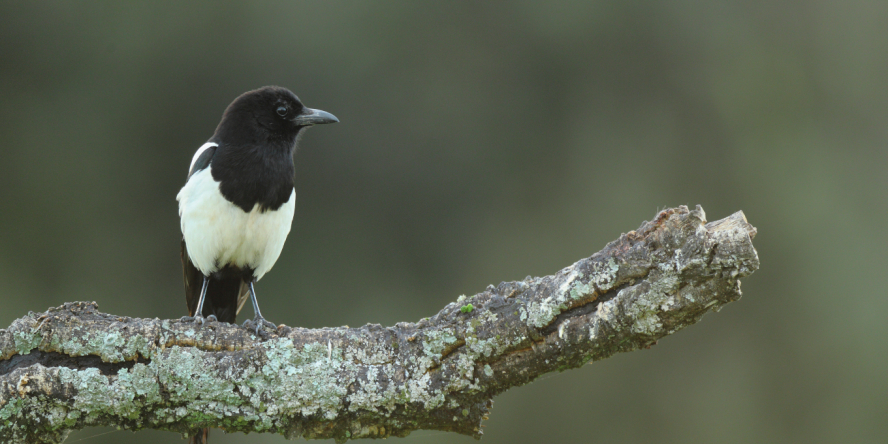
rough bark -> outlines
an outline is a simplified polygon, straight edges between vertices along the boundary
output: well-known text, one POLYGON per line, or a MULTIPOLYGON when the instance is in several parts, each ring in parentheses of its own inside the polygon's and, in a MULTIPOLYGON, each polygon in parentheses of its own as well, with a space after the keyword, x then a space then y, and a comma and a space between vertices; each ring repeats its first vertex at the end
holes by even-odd
POLYGON ((751 241, 756 232, 741 212, 707 225, 703 209, 681 207, 660 212, 652 221, 608 244, 603 250, 549 276, 501 283, 473 296, 460 298, 429 319, 395 325, 309 329, 283 326, 259 336, 237 325, 213 322, 201 328, 174 320, 128 318, 98 312, 95 302, 76 302, 22 317, 0 333, 0 442, 61 442, 69 431, 87 426, 112 425, 134 430, 150 427, 187 434, 207 425, 231 431, 274 432, 290 438, 349 438, 404 436, 417 429, 434 429, 481 437, 481 422, 488 415, 493 397, 509 388, 527 384, 545 373, 575 368, 616 354, 650 346, 662 337, 697 322, 706 312, 740 299, 740 280, 760 266, 751 241))

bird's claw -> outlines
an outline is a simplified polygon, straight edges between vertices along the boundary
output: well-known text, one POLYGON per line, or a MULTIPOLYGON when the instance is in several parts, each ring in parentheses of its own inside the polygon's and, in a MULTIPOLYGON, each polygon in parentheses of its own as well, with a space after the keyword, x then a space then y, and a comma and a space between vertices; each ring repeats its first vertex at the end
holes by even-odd
POLYGON ((180 318, 180 322, 192 322, 196 323, 201 327, 208 322, 218 322, 216 315, 211 315, 207 317, 200 316, 199 314, 195 316, 184 316, 180 318))
POLYGON ((277 331, 277 326, 269 321, 260 316, 257 316, 252 319, 248 319, 243 323, 243 327, 249 329, 255 324, 255 332, 258 336, 260 328, 266 328, 272 331, 277 331))

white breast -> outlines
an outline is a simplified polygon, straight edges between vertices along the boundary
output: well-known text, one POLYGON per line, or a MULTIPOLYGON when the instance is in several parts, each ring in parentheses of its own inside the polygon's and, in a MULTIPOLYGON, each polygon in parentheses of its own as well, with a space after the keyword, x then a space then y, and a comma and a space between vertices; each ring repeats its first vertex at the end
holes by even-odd
POLYGON ((182 229, 190 259, 203 274, 208 275, 229 264, 240 267, 252 267, 257 280, 270 270, 278 258, 290 229, 295 210, 295 188, 291 194, 288 201, 275 211, 260 212, 257 205, 250 212, 246 212, 225 199, 219 191, 219 182, 214 181, 209 167, 192 175, 177 196, 182 229))

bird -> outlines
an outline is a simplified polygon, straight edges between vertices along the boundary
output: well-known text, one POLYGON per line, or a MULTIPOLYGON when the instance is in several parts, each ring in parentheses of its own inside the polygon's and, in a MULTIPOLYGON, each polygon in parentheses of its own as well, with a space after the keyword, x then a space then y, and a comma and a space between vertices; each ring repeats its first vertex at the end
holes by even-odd
MULTIPOLYGON (((325 111, 305 107, 297 96, 284 87, 267 86, 241 94, 226 109, 212 137, 196 151, 192 158, 185 184, 177 195, 182 235, 181 247, 186 303, 190 314, 181 320, 197 322, 201 327, 206 322, 217 321, 235 323, 236 317, 249 295, 253 306, 254 318, 243 323, 246 329, 251 321, 258 336, 261 327, 276 328, 262 316, 258 305, 254 284, 270 270, 280 255, 291 226, 295 210, 294 156, 298 140, 309 126, 339 122, 335 116, 325 111)), ((189 444, 206 444, 210 428, 203 428, 189 439, 189 444)))
POLYGON ((245 321, 244 328, 254 324, 257 336, 261 327, 276 328, 261 315, 256 297, 255 284, 275 265, 290 231, 295 210, 294 155, 298 141, 306 129, 314 125, 335 123, 339 121, 332 113, 305 107, 296 95, 284 87, 266 86, 240 95, 227 107, 212 137, 196 150, 192 158, 185 184, 177 195, 182 235, 181 252, 186 300, 189 314, 181 320, 196 322, 201 326, 206 322, 217 321, 234 323, 249 294, 255 318, 245 321))

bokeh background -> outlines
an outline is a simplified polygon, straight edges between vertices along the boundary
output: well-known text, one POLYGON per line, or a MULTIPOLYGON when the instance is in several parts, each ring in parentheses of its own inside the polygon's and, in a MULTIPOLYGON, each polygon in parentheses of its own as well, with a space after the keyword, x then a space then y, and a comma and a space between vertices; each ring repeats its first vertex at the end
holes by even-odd
MULTIPOLYGON (((701 204, 712 221, 742 209, 759 232, 756 242, 762 269, 743 281, 744 299, 652 347, 539 380, 499 396, 484 433, 486 443, 594 442, 609 443, 885 442, 888 431, 888 296, 885 286, 888 164, 888 1, 738 1, 718 2, 365 2, 97 3, 2 2, 0 16, 0 328, 25 313, 76 300, 95 300, 105 312, 137 317, 175 318, 185 314, 179 257, 180 232, 175 198, 194 150, 210 137, 225 107, 240 93, 271 83, 291 87, 307 105, 335 113, 342 123, 309 130, 296 157, 298 204, 292 233, 277 265, 257 287, 263 312, 274 322, 311 327, 414 321, 432 314, 461 294, 474 294, 492 283, 549 274, 595 252, 665 207, 701 204)), ((93 428, 74 432, 68 441, 86 444, 180 442, 176 433, 93 428)), ((215 433, 214 443, 283 443, 282 436, 215 433)), ((470 443, 469 437, 420 430, 403 441, 424 443, 470 443)))

